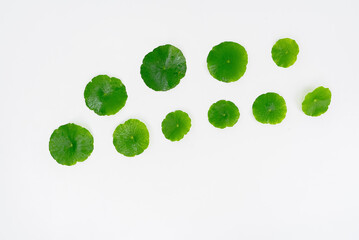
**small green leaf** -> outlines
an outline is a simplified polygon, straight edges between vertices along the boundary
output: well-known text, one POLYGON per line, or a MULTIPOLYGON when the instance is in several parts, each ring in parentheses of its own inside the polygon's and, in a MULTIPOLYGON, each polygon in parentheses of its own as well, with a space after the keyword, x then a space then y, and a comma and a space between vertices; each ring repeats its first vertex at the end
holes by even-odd
POLYGON ((319 116, 327 111, 331 101, 331 91, 327 88, 320 86, 313 91, 309 93, 306 95, 304 100, 302 103, 302 109, 305 114, 309 116, 319 116))
POLYGON ((214 78, 220 81, 225 82, 233 82, 238 80, 244 75, 248 61, 248 56, 246 51, 244 47, 237 43, 233 42, 223 42, 218 45, 214 46, 208 55, 207 60, 207 66, 210 73, 214 78))
POLYGON ((162 131, 165 137, 170 140, 173 141, 178 141, 182 139, 189 131, 191 127, 191 120, 188 114, 182 111, 178 110, 168 114, 162 122, 162 131))
POLYGON ((279 94, 271 92, 265 94, 263 94, 258 97, 257 98, 253 104, 252 107, 253 114, 256 120, 261 123, 266 124, 276 124, 281 123, 284 118, 285 118, 287 110, 286 104, 284 98, 279 95, 279 94))
POLYGON ((280 67, 287 68, 291 66, 296 62, 298 53, 299 53, 299 47, 295 40, 289 38, 285 38, 277 41, 272 48, 271 55, 272 53, 272 58, 276 65, 280 67))
POLYGON ((171 89, 177 86, 181 80, 185 75, 187 67, 186 64, 186 60, 181 50, 169 44, 155 48, 152 52, 151 52, 146 55, 143 60, 141 67, 141 76, 147 86, 152 89, 156 91, 166 91, 171 89))
POLYGON ((237 107, 233 102, 224 100, 220 100, 210 106, 208 113, 208 119, 211 124, 215 127, 223 129, 223 128, 230 127, 234 126, 237 122, 240 116, 240 115, 239 111, 237 107))
POLYGON ((116 114, 119 110, 123 108, 126 102, 128 96, 125 87, 121 81, 121 80, 114 77, 110 77, 106 75, 100 75, 93 78, 87 85, 84 92, 85 101, 88 108, 92 110, 97 114, 101 116, 106 115, 111 115, 116 114))
POLYGON ((59 164, 71 166, 79 162, 85 161, 91 154, 94 148, 93 144, 94 142, 93 137, 87 129, 72 123, 61 126, 53 132, 50 138, 49 145, 49 151, 52 156, 59 164))
POLYGON ((148 147, 149 143, 149 133, 146 125, 142 122, 136 119, 130 119, 122 124, 118 125, 113 134, 113 143, 117 151, 125 156, 130 157, 141 154, 148 147))

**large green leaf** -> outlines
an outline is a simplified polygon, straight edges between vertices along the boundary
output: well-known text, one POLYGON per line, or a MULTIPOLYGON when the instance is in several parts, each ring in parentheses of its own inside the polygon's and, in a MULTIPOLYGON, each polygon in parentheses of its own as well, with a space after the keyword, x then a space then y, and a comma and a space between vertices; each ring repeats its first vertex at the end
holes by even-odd
POLYGON ((187 67, 186 64, 186 60, 180 49, 168 44, 156 48, 151 52, 146 55, 143 60, 141 67, 141 76, 147 86, 152 89, 156 91, 166 91, 171 89, 177 86, 181 80, 185 75, 187 67))

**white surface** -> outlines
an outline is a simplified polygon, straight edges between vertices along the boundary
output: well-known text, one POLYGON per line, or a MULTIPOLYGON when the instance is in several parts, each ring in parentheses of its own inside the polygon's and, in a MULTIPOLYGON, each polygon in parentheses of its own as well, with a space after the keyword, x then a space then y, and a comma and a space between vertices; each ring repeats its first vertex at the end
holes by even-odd
POLYGON ((0 1, 0 107, 1 111, 0 140, 0 239, 61 240, 65 239, 178 240, 218 239, 275 240, 355 240, 359 239, 359 161, 358 152, 359 122, 358 105, 359 1, 292 1, 144 1, 0 1), (188 68, 186 76, 176 88, 164 93, 157 93, 146 87, 141 79, 139 70, 144 55, 159 45, 170 43, 180 48, 186 57, 188 68), (52 159, 48 151, 48 140, 53 130, 69 121, 87 127, 95 138, 95 150, 87 161, 71 167, 61 166, 52 159), (97 74, 106 74, 120 78, 127 87, 129 98, 123 110, 111 117, 99 117, 85 107, 83 91, 88 81, 97 74), (206 68, 206 57, 211 47, 225 40, 235 41, 246 47, 249 57, 248 71, 238 82, 227 84, 213 80, 206 68), (151 135, 150 146, 143 154, 135 158, 126 158, 116 152, 112 144, 112 133, 116 126, 129 118, 139 118, 147 124, 151 135), (262 125, 255 121, 251 113, 251 106, 256 96, 269 91, 278 92, 287 100, 288 115, 282 124, 275 126, 262 125), (223 130, 216 129, 207 122, 207 111, 210 105, 220 99, 228 99, 237 104, 242 116, 235 127, 223 130), (177 109, 187 111, 192 118, 192 129, 181 142, 173 143, 166 140, 161 133, 160 124, 167 113, 177 109), (333 96, 329 111, 320 118, 309 118, 301 112, 301 101, 307 92, 321 85, 331 88, 333 96), (271 59, 270 50, 275 41, 283 37, 295 38, 301 48, 297 63, 288 69, 277 68, 271 59))

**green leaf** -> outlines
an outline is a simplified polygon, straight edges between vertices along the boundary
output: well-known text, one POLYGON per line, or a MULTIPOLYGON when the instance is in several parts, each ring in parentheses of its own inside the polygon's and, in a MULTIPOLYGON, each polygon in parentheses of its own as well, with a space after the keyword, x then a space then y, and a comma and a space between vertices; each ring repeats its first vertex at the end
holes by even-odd
POLYGON ((101 116, 106 115, 111 115, 116 114, 119 110, 123 108, 126 102, 128 96, 126 90, 126 89, 121 80, 114 77, 110 77, 106 75, 100 75, 93 78, 87 85, 84 92, 85 101, 88 108, 92 110, 97 114, 101 116))
POLYGON ((182 139, 189 131, 191 127, 191 120, 188 114, 180 110, 177 110, 166 115, 165 119, 162 122, 162 131, 165 137, 170 140, 173 141, 178 141, 182 139))
POLYGON ((208 119, 211 124, 215 127, 223 129, 227 127, 231 127, 235 125, 239 119, 240 115, 239 111, 237 107, 233 102, 224 100, 220 100, 210 106, 208 113, 208 119))
POLYGON ((248 61, 248 56, 246 51, 244 47, 237 43, 233 42, 223 42, 218 45, 214 46, 208 55, 207 60, 207 66, 210 73, 214 78, 220 81, 225 82, 232 82, 236 81, 244 75, 248 61))
POLYGON ((302 109, 305 114, 309 116, 319 116, 327 111, 331 101, 331 91, 327 88, 320 86, 313 91, 309 93, 306 95, 304 100, 302 103, 302 109))
POLYGON ((118 125, 113 134, 113 143, 117 151, 125 156, 130 157, 141 154, 148 147, 149 143, 149 133, 146 125, 142 122, 136 119, 130 119, 122 124, 118 125))
POLYGON ((66 165, 70 166, 83 161, 87 159, 91 154, 94 148, 93 144, 94 142, 93 137, 90 132, 86 129, 78 125, 71 123, 61 126, 53 132, 50 138, 49 145, 49 151, 52 156, 59 164, 66 165))
POLYGON ((156 48, 151 52, 146 55, 143 60, 141 67, 141 76, 147 86, 152 89, 156 91, 166 91, 171 89, 177 86, 181 80, 185 75, 187 67, 186 64, 186 60, 180 49, 168 44, 156 48))
POLYGON ((271 55, 272 53, 272 58, 276 65, 280 67, 287 68, 291 66, 296 62, 298 53, 299 53, 299 47, 295 40, 289 38, 285 38, 277 41, 272 48, 271 55))
POLYGON ((271 92, 265 94, 263 94, 258 97, 257 98, 253 104, 252 107, 253 114, 256 120, 261 123, 266 124, 276 124, 281 123, 284 118, 285 118, 287 110, 286 104, 284 98, 279 95, 279 94, 271 92))

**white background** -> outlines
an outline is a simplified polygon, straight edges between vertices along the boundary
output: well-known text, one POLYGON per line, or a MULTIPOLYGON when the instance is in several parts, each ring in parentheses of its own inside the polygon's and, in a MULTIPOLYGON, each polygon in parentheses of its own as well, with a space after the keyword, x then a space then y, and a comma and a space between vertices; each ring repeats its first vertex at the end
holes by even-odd
POLYGON ((0 240, 28 239, 35 240, 91 239, 152 240, 235 240, 239 239, 254 240, 355 240, 359 239, 359 115, 358 111, 359 65, 359 2, 355 0, 247 1, 232 0, 130 1, 32 1, 0 0, 0 240), (188 71, 176 89, 160 93, 147 88, 140 76, 140 66, 145 55, 156 47, 169 42, 182 50, 187 60, 188 71), (53 130, 69 121, 87 127, 95 138, 95 149, 89 159, 72 167, 59 165, 49 154, 48 141, 53 130), (129 96, 126 106, 116 116, 100 117, 86 107, 83 97, 84 87, 97 74, 106 74, 120 78, 126 86, 129 96), (228 84, 217 81, 210 76, 206 67, 206 57, 211 48, 223 41, 234 41, 243 45, 248 52, 249 61, 246 73, 239 81, 228 84), (146 123, 150 132, 150 146, 144 153, 134 158, 127 158, 117 153, 112 144, 112 134, 116 126, 130 118, 138 118, 146 123), (268 91, 277 92, 285 98, 288 109, 287 116, 281 124, 274 126, 259 124, 252 115, 251 106, 257 96, 268 91), (216 129, 207 122, 207 110, 212 103, 221 99, 232 100, 239 108, 241 115, 236 126, 224 130, 216 129), (174 143, 163 138, 160 126, 165 114, 178 109, 188 112, 192 119, 192 128, 182 141, 174 143), (317 118, 311 118, 301 112, 301 103, 306 93, 321 85, 331 88, 333 101, 327 113, 317 118), (289 36, 298 42, 300 51, 297 62, 288 69, 278 68, 272 60, 270 50, 277 39, 289 36))

